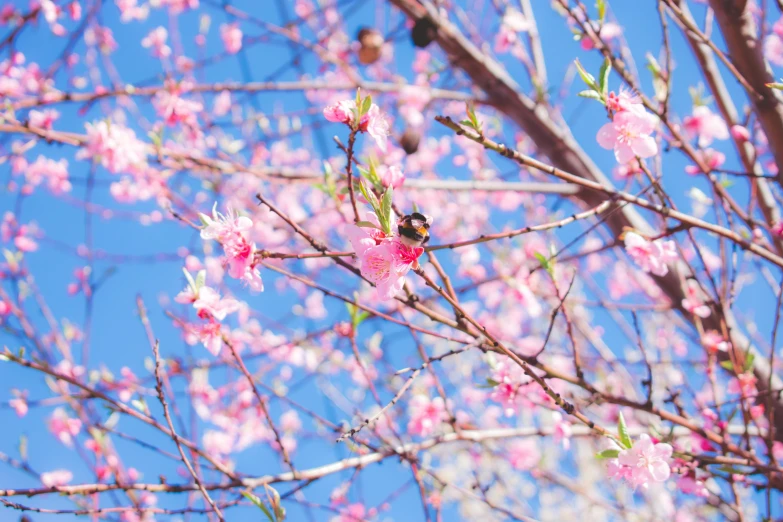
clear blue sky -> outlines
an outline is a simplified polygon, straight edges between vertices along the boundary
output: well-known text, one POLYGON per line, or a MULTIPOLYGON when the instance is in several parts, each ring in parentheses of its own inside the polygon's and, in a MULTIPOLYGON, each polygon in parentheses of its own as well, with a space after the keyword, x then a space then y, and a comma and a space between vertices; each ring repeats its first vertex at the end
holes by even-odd
MULTIPOLYGON (((208 359, 209 355, 201 346, 187 347, 157 301, 160 296, 172 296, 182 288, 181 260, 152 263, 126 263, 96 262, 94 274, 99 277, 110 269, 117 269, 97 291, 91 329, 91 370, 100 362, 117 375, 124 365, 145 377, 144 360, 152 355, 136 313, 135 295, 143 296, 164 356, 174 355, 208 359)), ((84 213, 80 206, 51 196, 43 187, 21 202, 16 194, 0 190, 0 210, 20 209, 20 221, 36 220, 45 235, 38 252, 26 256, 35 281, 58 320, 82 324, 86 315, 83 296, 69 297, 65 285, 73 280, 72 271, 86 263, 74 254, 73 247, 85 242, 84 213), (50 240, 70 246, 66 251, 55 247, 50 240)), ((74 483, 94 481, 78 455, 61 447, 45 428, 44 420, 51 414, 52 407, 33 407, 21 422, 7 406, 11 388, 29 389, 31 401, 51 396, 39 375, 0 363, 0 425, 0 451, 14 456, 20 435, 27 436, 31 467, 41 472, 64 467, 75 471, 74 483)), ((164 253, 174 256, 179 246, 201 247, 194 232, 172 221, 146 227, 130 219, 114 218, 109 221, 93 216, 95 248, 114 254, 140 256, 164 253)), ((150 29, 159 25, 169 26, 166 13, 155 9, 145 23, 121 24, 114 2, 106 2, 100 13, 101 24, 111 28, 120 47, 110 58, 123 82, 135 85, 151 79, 160 84, 160 66, 138 44, 150 29)), ((296 68, 279 69, 289 62, 292 50, 278 37, 279 45, 247 46, 245 52, 207 67, 198 81, 249 80, 296 80, 301 77, 296 68)), ((543 0, 534 2, 552 86, 557 89, 571 61, 578 56, 589 70, 596 72, 600 64, 595 54, 582 52, 561 20, 543 0)), ((661 40, 657 15, 652 2, 617 1, 613 7, 641 69, 647 50, 657 56, 661 40)), ((581 145, 607 173, 616 164, 612 155, 595 144, 595 133, 606 120, 600 104, 574 96, 582 86, 575 83, 562 111, 581 145)), ((326 300, 330 315, 323 323, 303 320, 289 313, 297 298, 293 292, 276 293, 276 277, 265 271, 266 293, 248 299, 260 314, 293 328, 315 328, 346 316, 343 305, 326 300)), ((392 459, 361 473, 360 486, 351 489, 351 497, 372 506, 410 478, 410 474, 392 459)), ((687 88, 698 81, 690 52, 676 27, 672 27, 672 45, 678 60, 671 106, 682 114, 689 114, 690 100, 687 88)), ((39 62, 45 69, 66 44, 41 27, 23 32, 17 45, 30 62, 39 62)), ((158 474, 166 473, 175 483, 175 466, 134 445, 114 438, 124 460, 147 472, 144 481, 156 482, 158 474)), ((706 185, 684 174, 685 160, 678 151, 666 154, 664 182, 679 205, 690 208, 685 194, 693 184, 708 193, 706 185)), ((386 32, 393 30, 386 7, 375 8, 375 2, 345 2, 341 12, 349 13, 350 36, 361 25, 377 25, 386 32)), ((301 442, 294 459, 298 467, 311 467, 343 458, 350 453, 341 444, 327 445, 317 439, 301 442)), ((74 187, 71 196, 83 201, 90 164, 74 160, 72 148, 39 144, 29 158, 42 154, 52 158, 67 158, 74 187)), ((334 409, 319 390, 317 379, 305 379, 291 397, 337 423, 347 417, 334 409)), ((305 107, 302 95, 272 93, 238 101, 266 113, 300 110, 305 107)), ((277 459, 266 449, 254 447, 234 457, 243 472, 262 475, 280 469, 277 459)), ((406 488, 387 514, 395 520, 423 520, 416 486, 406 488)), ((154 202, 124 207, 115 203, 107 192, 111 174, 98 168, 93 200, 98 205, 147 212, 155 210, 154 202)), ((96 105, 85 116, 77 115, 78 105, 59 105, 62 117, 55 126, 59 129, 83 133, 83 123, 104 116, 96 105)), ((758 301, 769 296, 751 291, 740 295, 737 308, 753 316, 766 337, 772 320, 758 301)), ((282 20, 275 1, 246 0, 233 2, 237 7, 278 25, 282 20)), ((207 57, 222 51, 218 27, 227 17, 205 0, 199 13, 208 13, 213 17, 206 50, 207 57)), ((392 335, 385 349, 392 367, 402 367, 412 360, 408 341, 394 342, 392 335)), ((326 502, 329 492, 351 473, 323 479, 307 488, 308 498, 326 502)), ((192 41, 198 26, 197 13, 182 14, 177 22, 190 57, 194 57, 192 41)), ((174 447, 152 431, 124 417, 119 427, 173 451, 174 447)), ((0 486, 32 487, 36 481, 4 465, 0 465, 0 486)), ((408 74, 413 49, 403 31, 394 49, 400 72, 408 74)), ((443 178, 463 178, 468 174, 445 158, 437 168, 443 178)), ((23 504, 63 508, 73 506, 64 499, 19 499, 23 504)), ((619 333, 608 331, 605 340, 621 354, 628 343, 619 333)), ((182 496, 159 496, 159 507, 182 507, 182 496)), ((301 63, 305 71, 315 76, 315 58, 306 52, 301 63)), ((342 129, 330 125, 324 132, 330 155, 336 154, 330 137, 342 129)), ((293 504, 289 504, 290 521, 306 520, 305 514, 293 504)), ((0 166, 0 184, 5 185, 12 177, 7 163, 0 166)), ((526 86, 524 70, 509 61, 509 70, 526 86)), ((241 25, 247 39, 264 31, 247 23, 241 25)), ((0 341, 14 349, 21 343, 2 331, 0 341)), ((19 519, 18 513, 0 509, 0 522, 19 519)), ((313 520, 328 520, 333 514, 313 509, 313 520)), ((64 520, 69 518, 34 514, 35 521, 64 520)), ((725 168, 735 168, 732 151, 722 144, 729 159, 725 168)), ((559 234, 565 240, 582 229, 572 227, 559 234)), ((511 164, 497 160, 499 172, 511 170, 511 164)), ((643 83, 650 93, 650 75, 642 70, 643 83)), ((65 89, 65 76, 61 70, 56 86, 65 89)), ((514 218, 505 214, 497 218, 498 226, 514 218)), ((92 400, 94 412, 101 412, 104 405, 92 400)), ((9 137, 0 135, 0 146, 8 147, 9 137)), ((596 321, 608 325, 604 314, 596 314, 596 321)), ((281 413, 280 404, 272 403, 275 417, 281 413)), ((213 383, 220 384, 220 372, 214 372, 213 383)), ((446 520, 456 520, 457 514, 449 511, 446 520)), ((144 114, 151 115, 148 104, 142 103, 144 114)), ((81 41, 75 51, 82 54, 85 48, 81 41)), ((613 75, 611 85, 616 89, 619 79, 613 75)), ((44 326, 43 318, 35 317, 37 325, 44 326)), ((236 511, 233 520, 246 519, 236 511)), ((27 1, 16 0, 26 10, 27 1)), ((447 267, 454 265, 443 255, 447 267)), ((390 334, 399 330, 383 327, 390 334)), ((154 396, 147 400, 155 408, 154 396)), ((432 134, 444 135, 439 128, 432 134)), ((318 115, 312 121, 323 123, 318 115)))

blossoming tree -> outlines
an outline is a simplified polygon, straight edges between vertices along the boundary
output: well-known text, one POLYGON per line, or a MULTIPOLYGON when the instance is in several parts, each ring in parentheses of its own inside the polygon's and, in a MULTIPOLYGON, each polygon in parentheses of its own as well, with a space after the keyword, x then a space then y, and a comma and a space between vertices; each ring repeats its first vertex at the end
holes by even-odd
POLYGON ((10 0, 0 3, 0 203, 0 420, 0 519, 358 521, 411 520, 776 520, 783 514, 783 385, 778 334, 783 297, 783 71, 783 3, 763 0, 551 0, 269 0, 10 0))

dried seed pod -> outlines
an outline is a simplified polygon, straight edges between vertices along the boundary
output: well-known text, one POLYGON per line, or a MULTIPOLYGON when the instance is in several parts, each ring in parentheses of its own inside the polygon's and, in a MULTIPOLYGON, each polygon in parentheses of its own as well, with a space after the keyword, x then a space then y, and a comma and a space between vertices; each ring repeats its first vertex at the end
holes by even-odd
POLYGON ((423 48, 427 47, 435 38, 437 33, 437 29, 436 27, 429 18, 422 18, 417 20, 412 30, 411 35, 413 43, 416 47, 423 48))
POLYGON ((404 132, 400 138, 400 144, 404 151, 409 155, 416 153, 418 150, 421 136, 419 132, 409 126, 404 132))
POLYGON ((360 45, 358 52, 358 59, 361 64, 368 65, 375 63, 381 56, 384 39, 381 33, 375 29, 363 27, 359 31, 357 35, 357 40, 360 45))

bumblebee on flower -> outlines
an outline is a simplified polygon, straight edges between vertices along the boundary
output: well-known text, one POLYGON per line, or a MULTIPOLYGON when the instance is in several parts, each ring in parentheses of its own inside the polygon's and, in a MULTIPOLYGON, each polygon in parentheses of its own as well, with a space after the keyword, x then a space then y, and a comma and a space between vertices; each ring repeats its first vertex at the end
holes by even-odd
POLYGON ((375 285, 379 299, 391 299, 402 290, 405 280, 405 276, 411 268, 415 269, 419 267, 418 258, 424 251, 423 245, 429 240, 429 230, 433 218, 417 212, 405 216, 398 220, 396 234, 391 227, 391 189, 384 194, 383 203, 378 202, 376 197, 368 195, 367 199, 376 211, 365 213, 365 220, 348 226, 347 233, 359 261, 362 275, 375 285))

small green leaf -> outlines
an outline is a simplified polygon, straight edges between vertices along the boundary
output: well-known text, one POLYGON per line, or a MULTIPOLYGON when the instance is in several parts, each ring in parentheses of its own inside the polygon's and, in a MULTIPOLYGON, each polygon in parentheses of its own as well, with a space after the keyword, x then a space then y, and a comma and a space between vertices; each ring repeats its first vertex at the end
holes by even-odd
POLYGON ((359 186, 362 194, 365 198, 370 204, 377 216, 380 212, 380 204, 377 198, 365 185, 363 180, 360 180, 359 186))
POLYGON ((603 101, 602 95, 597 92, 593 90, 586 90, 579 92, 577 95, 580 97, 594 99, 604 102, 603 101))
POLYGON ((186 268, 183 267, 183 272, 186 278, 188 286, 194 294, 198 294, 198 289, 194 280, 186 268))
POLYGON ((372 99, 370 95, 368 95, 364 100, 361 107, 361 112, 360 116, 368 113, 372 105, 372 99))
POLYGON ((783 90, 783 83, 767 83, 766 86, 772 89, 781 90, 783 90))
POLYGON ((392 208, 393 194, 393 187, 389 186, 383 195, 382 199, 380 212, 383 217, 382 223, 384 226, 384 233, 391 236, 391 224, 393 220, 393 212, 392 208))
POLYGON ((545 271, 551 275, 552 271, 552 267, 550 262, 548 258, 539 252, 535 252, 534 254, 536 258, 539 262, 541 266, 545 271))
POLYGON ((597 0, 596 6, 598 11, 598 14, 599 24, 603 24, 605 19, 606 13, 606 0, 597 0))
POLYGON ((197 276, 195 282, 195 292, 197 295, 200 290, 205 284, 206 274, 206 270, 201 269, 197 274, 197 276))
POLYGON ((376 227, 378 226, 371 222, 367 221, 360 221, 354 224, 357 226, 365 228, 378 228, 376 227))
POLYGON ((596 454, 596 458, 601 459, 607 459, 616 458, 619 456, 620 450, 616 449, 608 449, 600 452, 596 454))
POLYGON ((606 95, 608 92, 608 84, 609 76, 611 72, 612 68, 611 61, 607 57, 599 70, 599 82, 600 92, 606 95))
POLYGON ((580 76, 585 83, 594 90, 600 91, 599 86, 597 85, 594 77, 584 69, 578 59, 574 61, 577 68, 577 70, 580 76))
POLYGON ((734 366, 732 361, 726 360, 728 361, 721 361, 720 366, 728 371, 733 372, 734 370, 734 366))
POLYGON ((755 360, 755 356, 752 352, 747 352, 746 354, 744 366, 744 370, 745 372, 749 372, 753 367, 753 365, 755 360))
POLYGON ((472 121, 468 119, 465 119, 460 121, 460 124, 468 127, 473 128, 473 123, 472 121))
POLYGON ((630 436, 622 413, 619 413, 618 422, 618 433, 620 441, 625 447, 629 449, 632 448, 633 444, 630 436))
POLYGON ((260 498, 255 495, 251 493, 246 491, 242 491, 241 494, 259 508, 267 517, 271 522, 276 522, 275 518, 269 510, 263 503, 260 498))

